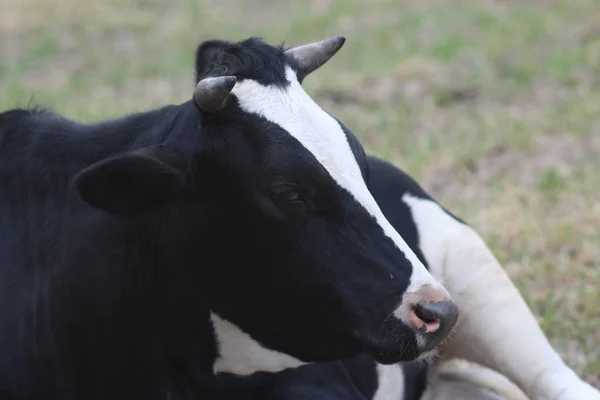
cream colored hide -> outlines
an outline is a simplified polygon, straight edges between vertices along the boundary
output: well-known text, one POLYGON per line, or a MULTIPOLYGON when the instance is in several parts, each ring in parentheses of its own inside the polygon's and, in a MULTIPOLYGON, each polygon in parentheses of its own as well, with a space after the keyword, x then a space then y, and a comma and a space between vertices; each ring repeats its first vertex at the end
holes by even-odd
MULTIPOLYGON (((524 300, 483 240, 473 229, 456 221, 442 210, 436 203, 406 194, 402 200, 410 207, 419 233, 420 247, 429 265, 431 273, 450 293, 460 310, 460 318, 441 354, 441 361, 457 358, 471 361, 498 372, 516 384, 528 398, 535 400, 600 400, 600 392, 580 379, 563 361, 551 346, 524 300)), ((427 400, 456 399, 472 399, 466 396, 443 397, 443 384, 449 392, 457 390, 458 386, 446 382, 470 380, 474 383, 487 382, 486 386, 503 377, 492 378, 492 374, 477 377, 478 372, 473 369, 471 374, 456 373, 452 381, 452 369, 443 371, 440 363, 438 373, 433 374, 427 400), (440 388, 435 388, 435 380, 441 377, 440 388)), ((511 390, 513 398, 504 397, 509 400, 522 400, 517 390, 511 390)), ((500 382, 499 386, 507 387, 506 382, 500 382)), ((491 400, 495 397, 477 397, 491 400)))
MULTIPOLYGON (((498 383, 492 377, 493 389, 488 387, 489 380, 473 382, 473 378, 470 374, 476 375, 480 375, 482 371, 490 371, 479 368, 475 370, 466 368, 464 372, 470 375, 464 376, 465 375, 454 376, 440 376, 440 374, 436 374, 429 379, 429 386, 421 400, 502 400, 524 398, 522 392, 518 391, 517 397, 510 397, 510 393, 506 393, 503 387, 499 387, 498 383)), ((458 367, 457 371, 463 368, 458 367)))
POLYGON ((458 381, 449 381, 441 381, 440 384, 435 386, 431 392, 427 392, 421 400, 499 400, 503 400, 504 398, 486 389, 458 381))
POLYGON ((515 384, 499 373, 479 365, 462 360, 449 360, 436 365, 428 378, 428 388, 420 400, 448 400, 452 399, 471 400, 527 400, 528 398, 515 384))

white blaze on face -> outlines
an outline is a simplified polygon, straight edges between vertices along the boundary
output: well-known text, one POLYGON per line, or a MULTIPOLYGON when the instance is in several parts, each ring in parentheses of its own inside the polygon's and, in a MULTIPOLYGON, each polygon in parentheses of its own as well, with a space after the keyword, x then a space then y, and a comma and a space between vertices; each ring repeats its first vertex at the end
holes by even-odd
POLYGON ((405 255, 412 265, 413 269, 407 292, 412 292, 427 284, 443 290, 440 285, 426 269, 406 243, 386 219, 367 187, 362 177, 360 169, 343 130, 337 121, 328 114, 304 91, 291 68, 286 67, 286 76, 290 84, 284 88, 273 86, 265 86, 253 80, 245 80, 237 83, 232 91, 238 99, 241 108, 246 112, 256 114, 281 127, 301 143, 320 162, 330 175, 342 188, 346 189, 367 212, 374 217, 385 233, 405 255))

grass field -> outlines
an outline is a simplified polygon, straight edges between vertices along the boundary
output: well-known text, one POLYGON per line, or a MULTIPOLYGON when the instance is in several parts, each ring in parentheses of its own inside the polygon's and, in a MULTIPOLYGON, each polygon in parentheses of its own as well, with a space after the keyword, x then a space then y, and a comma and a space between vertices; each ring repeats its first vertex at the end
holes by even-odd
POLYGON ((235 40, 249 36, 261 36, 273 43, 297 44, 345 34, 348 42, 336 57, 304 83, 310 93, 358 134, 370 151, 396 163, 421 181, 441 202, 479 230, 509 272, 565 360, 592 383, 600 386, 600 109, 600 3, 596 0, 450 0, 303 0, 285 1, 263 0, 0 0, 0 109, 36 102, 87 122, 190 98, 193 90, 193 53, 200 40, 217 37, 235 40))

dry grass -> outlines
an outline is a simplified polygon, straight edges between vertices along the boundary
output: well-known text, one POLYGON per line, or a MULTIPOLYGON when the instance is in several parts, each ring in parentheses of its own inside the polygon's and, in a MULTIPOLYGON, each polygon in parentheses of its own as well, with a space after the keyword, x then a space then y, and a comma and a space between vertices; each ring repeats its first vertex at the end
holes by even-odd
POLYGON ((270 41, 295 44, 340 34, 348 36, 348 43, 334 60, 305 83, 326 108, 345 121, 374 153, 394 161, 420 180, 437 198, 480 231, 497 254, 539 318, 540 323, 567 362, 591 381, 600 386, 600 202, 600 126, 596 116, 600 114, 600 3, 594 0, 490 0, 422 1, 372 0, 278 2, 271 0, 108 0, 100 2, 73 0, 0 0, 0 109, 36 101, 78 119, 95 120, 171 102, 180 102, 191 97, 193 51, 200 40, 217 37, 234 39, 259 35, 270 41))

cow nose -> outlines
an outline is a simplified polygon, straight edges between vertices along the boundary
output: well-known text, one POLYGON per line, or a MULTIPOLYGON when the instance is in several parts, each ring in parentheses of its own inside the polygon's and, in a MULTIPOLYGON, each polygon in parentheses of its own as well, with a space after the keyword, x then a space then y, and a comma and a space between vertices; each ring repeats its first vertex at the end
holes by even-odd
POLYGON ((408 308, 408 322, 416 331, 419 337, 422 350, 429 350, 440 344, 448 335, 455 325, 458 319, 459 313, 458 307, 450 298, 446 291, 427 288, 410 294, 406 299, 409 303, 408 308))
POLYGON ((413 312, 416 318, 416 325, 422 330, 427 333, 434 333, 443 327, 454 326, 458 317, 458 309, 454 302, 450 300, 440 302, 431 302, 421 301, 413 306, 413 312))

